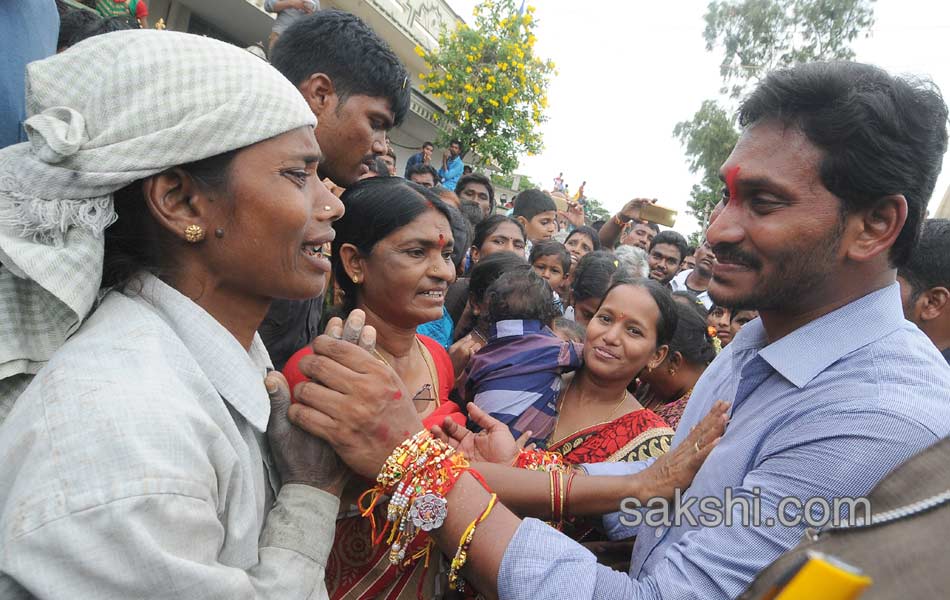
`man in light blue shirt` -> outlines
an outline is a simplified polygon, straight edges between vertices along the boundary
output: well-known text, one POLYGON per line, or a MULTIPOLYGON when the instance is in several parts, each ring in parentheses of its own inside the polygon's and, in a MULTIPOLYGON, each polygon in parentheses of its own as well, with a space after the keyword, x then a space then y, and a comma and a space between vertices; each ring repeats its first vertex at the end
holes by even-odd
MULTIPOLYGON (((639 526, 629 576, 597 564, 593 555, 538 520, 523 520, 506 549, 497 575, 500 598, 696 599, 733 598, 741 593, 759 570, 798 542, 808 523, 768 525, 768 519, 794 521, 807 500, 865 496, 882 477, 906 459, 950 433, 950 368, 927 337, 903 318, 896 269, 908 260, 947 145, 947 107, 927 86, 895 78, 874 67, 849 63, 806 65, 771 74, 744 103, 739 116, 745 132, 721 171, 726 190, 706 235, 718 259, 709 291, 717 304, 757 308, 762 317, 748 324, 707 370, 695 388, 674 442, 675 447, 718 399, 732 402, 730 426, 683 496, 683 506, 693 499, 758 498, 760 524, 743 525, 741 506, 732 505, 733 525, 639 526)), ((633 473, 647 466, 635 463, 626 465, 586 465, 591 474, 633 473)), ((616 514, 604 519, 613 535, 629 534, 616 514)), ((819 502, 810 515, 820 523, 819 502)))
POLYGON ((462 150, 462 145, 460 140, 452 140, 449 146, 449 154, 443 154, 442 166, 438 171, 443 186, 452 192, 456 189, 459 178, 463 175, 464 165, 461 158, 462 150))
MULTIPOLYGON (((797 542, 807 526, 823 526, 829 518, 869 516, 860 498, 901 462, 950 434, 950 368, 926 336, 903 318, 896 270, 909 261, 947 146, 947 107, 931 83, 893 77, 874 66, 839 62, 802 65, 770 74, 741 106, 743 133, 721 172, 725 188, 705 236, 718 260, 708 292, 718 305, 758 309, 761 317, 745 326, 696 384, 670 452, 655 469, 645 464, 586 466, 590 472, 636 473, 629 477, 576 478, 574 491, 588 500, 619 497, 607 491, 623 489, 642 504, 669 489, 650 486, 675 470, 671 463, 709 451, 708 421, 691 437, 688 432, 720 399, 731 403, 731 421, 667 520, 639 523, 629 576, 598 564, 592 553, 538 519, 519 519, 502 504, 492 505, 489 493, 470 474, 463 474, 448 494, 446 520, 429 534, 449 557, 458 550, 458 540, 478 525, 467 550, 466 577, 480 590, 504 599, 731 599, 741 594, 757 572, 797 542), (735 522, 713 523, 718 503, 719 515, 735 522)), ((421 428, 414 406, 393 404, 392 390, 372 374, 379 364, 369 353, 320 337, 314 344, 316 355, 336 357, 345 384, 306 387, 291 419, 302 428, 327 437, 349 465, 360 465, 363 476, 373 476, 403 437, 385 432, 421 428)), ((613 534, 625 526, 615 514, 606 520, 613 534)), ((565 490, 564 505, 573 506, 571 493, 565 490)))

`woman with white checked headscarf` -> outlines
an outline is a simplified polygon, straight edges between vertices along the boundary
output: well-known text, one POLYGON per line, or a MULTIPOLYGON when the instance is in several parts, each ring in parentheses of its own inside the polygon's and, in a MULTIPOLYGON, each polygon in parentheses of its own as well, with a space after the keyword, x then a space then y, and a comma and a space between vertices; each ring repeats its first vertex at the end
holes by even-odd
POLYGON ((313 131, 314 116, 295 88, 266 63, 238 48, 206 38, 173 32, 127 31, 93 38, 27 68, 28 142, 0 151, 0 498, 0 598, 325 598, 324 567, 332 540, 341 467, 323 443, 288 429, 284 410, 276 410, 268 429, 274 380, 265 380, 268 355, 255 332, 273 297, 303 299, 322 293, 329 265, 318 249, 333 237, 331 223, 342 215, 342 205, 314 176, 320 154, 313 131), (274 437, 269 452, 264 428, 274 437))

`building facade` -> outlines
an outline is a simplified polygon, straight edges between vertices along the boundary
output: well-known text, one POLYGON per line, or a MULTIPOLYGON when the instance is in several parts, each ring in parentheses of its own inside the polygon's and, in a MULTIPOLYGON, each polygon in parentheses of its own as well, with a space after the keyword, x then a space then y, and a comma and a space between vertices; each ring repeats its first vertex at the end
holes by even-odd
MULTIPOLYGON (((389 133, 397 156, 397 173, 401 174, 406 160, 419 149, 424 141, 435 141, 440 131, 434 116, 443 112, 439 102, 420 91, 418 75, 425 70, 424 61, 414 52, 417 45, 429 49, 436 47, 441 30, 453 30, 462 20, 444 0, 321 0, 322 9, 337 8, 357 15, 390 45, 411 74, 411 92, 410 113, 399 127, 389 133)), ((205 35, 244 47, 259 44, 265 47, 275 17, 263 10, 264 0, 149 0, 150 24, 163 18, 168 29, 205 35)), ((440 161, 441 151, 437 149, 433 156, 433 162, 440 161)))

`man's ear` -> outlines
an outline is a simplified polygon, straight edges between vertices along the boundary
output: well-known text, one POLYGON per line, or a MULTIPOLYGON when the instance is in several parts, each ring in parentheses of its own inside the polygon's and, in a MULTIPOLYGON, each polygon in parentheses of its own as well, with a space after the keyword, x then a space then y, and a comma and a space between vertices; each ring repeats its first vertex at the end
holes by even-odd
POLYGON ((329 110, 335 109, 338 99, 335 87, 330 77, 323 73, 314 73, 298 85, 298 89, 302 94, 314 114, 318 119, 327 114, 329 110))
POLYGON ((908 210, 906 198, 898 193, 879 198, 872 206, 846 217, 848 224, 846 229, 851 230, 846 255, 855 262, 866 262, 882 254, 887 254, 897 239, 907 219, 908 210))
POLYGON ((212 229, 213 212, 212 199, 208 193, 200 189, 188 173, 179 168, 174 168, 147 178, 143 183, 143 194, 150 213, 161 228, 172 234, 176 238, 186 242, 186 229, 192 226, 199 226, 205 233, 212 229))
POLYGON ((920 319, 924 321, 929 321, 939 318, 941 315, 950 313, 950 291, 945 287, 935 287, 923 292, 918 299, 918 304, 920 319))

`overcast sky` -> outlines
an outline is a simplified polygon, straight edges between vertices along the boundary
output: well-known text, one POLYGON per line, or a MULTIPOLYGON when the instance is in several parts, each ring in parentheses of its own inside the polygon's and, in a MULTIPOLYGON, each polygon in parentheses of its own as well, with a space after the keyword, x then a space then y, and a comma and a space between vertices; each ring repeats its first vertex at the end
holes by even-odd
MULTIPOLYGON (((691 187, 699 178, 688 171, 682 147, 671 132, 677 122, 690 119, 705 99, 717 97, 721 83, 717 66, 721 55, 707 52, 703 40, 704 14, 708 0, 677 0, 673 2, 647 2, 643 0, 587 0, 583 2, 535 0, 538 25, 536 52, 555 61, 559 72, 550 85, 548 120, 543 126, 545 149, 539 157, 523 157, 519 171, 548 187, 561 170, 573 193, 582 180, 587 180, 586 195, 596 198, 614 212, 632 197, 657 197, 661 204, 681 211, 675 229, 686 235, 699 228, 695 220, 684 212, 691 187)), ((950 3, 943 0, 879 0, 875 4, 876 22, 869 38, 854 42, 858 60, 873 63, 890 71, 929 76, 950 99, 950 44, 938 42, 950 38, 950 3)), ((938 181, 930 207, 934 211, 950 184, 950 162, 945 158, 945 169, 938 181)), ((450 5, 470 23, 476 0, 447 0, 450 5)))

